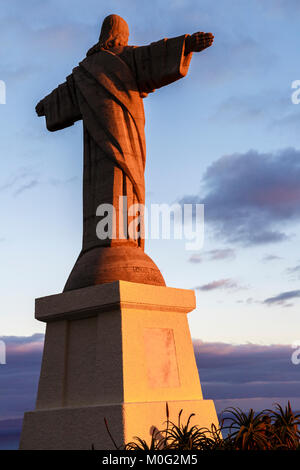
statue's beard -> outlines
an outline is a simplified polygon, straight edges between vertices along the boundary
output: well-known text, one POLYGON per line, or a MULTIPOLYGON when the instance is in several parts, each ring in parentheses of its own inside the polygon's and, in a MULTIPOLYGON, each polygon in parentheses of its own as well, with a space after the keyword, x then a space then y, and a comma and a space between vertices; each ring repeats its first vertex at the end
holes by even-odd
POLYGON ((87 52, 87 56, 89 56, 104 49, 109 50, 118 49, 122 49, 122 48, 127 46, 129 42, 120 38, 113 38, 115 39, 110 39, 106 41, 101 41, 101 40, 96 44, 87 52))
POLYGON ((102 43, 102 47, 106 49, 109 49, 117 47, 125 47, 128 43, 128 41, 122 37, 115 37, 113 38, 109 38, 109 39, 105 41, 101 41, 101 38, 99 42, 101 45, 102 43))

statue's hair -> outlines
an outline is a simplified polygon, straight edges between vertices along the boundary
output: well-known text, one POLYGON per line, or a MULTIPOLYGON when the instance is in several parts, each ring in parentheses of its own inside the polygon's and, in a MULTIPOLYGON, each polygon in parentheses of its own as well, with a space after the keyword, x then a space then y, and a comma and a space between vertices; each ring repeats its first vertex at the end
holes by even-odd
POLYGON ((106 17, 103 22, 99 38, 99 42, 95 45, 88 51, 87 56, 97 52, 102 49, 108 49, 114 46, 117 40, 120 45, 126 45, 128 40, 129 33, 129 29, 127 24, 125 20, 117 15, 113 14, 106 17))

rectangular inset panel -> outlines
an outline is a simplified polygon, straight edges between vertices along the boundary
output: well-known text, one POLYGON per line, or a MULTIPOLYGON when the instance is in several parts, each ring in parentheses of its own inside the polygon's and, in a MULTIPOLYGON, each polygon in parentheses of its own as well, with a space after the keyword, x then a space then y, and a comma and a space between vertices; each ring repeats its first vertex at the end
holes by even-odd
POLYGON ((180 386, 174 337, 173 330, 165 328, 144 328, 144 342, 148 382, 149 388, 172 388, 180 386))

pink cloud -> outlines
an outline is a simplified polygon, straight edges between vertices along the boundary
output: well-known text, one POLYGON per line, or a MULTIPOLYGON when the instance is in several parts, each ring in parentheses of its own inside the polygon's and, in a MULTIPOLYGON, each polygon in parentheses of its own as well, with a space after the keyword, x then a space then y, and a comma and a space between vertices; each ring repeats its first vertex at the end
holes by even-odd
POLYGON ((22 344, 9 344, 7 347, 7 353, 16 354, 28 354, 37 352, 41 352, 43 349, 44 342, 42 341, 34 341, 34 342, 22 344))
POLYGON ((217 289, 227 289, 238 288, 238 284, 234 281, 231 279, 222 279, 214 281, 213 281, 207 284, 200 286, 196 287, 197 290, 205 291, 209 291, 217 289))

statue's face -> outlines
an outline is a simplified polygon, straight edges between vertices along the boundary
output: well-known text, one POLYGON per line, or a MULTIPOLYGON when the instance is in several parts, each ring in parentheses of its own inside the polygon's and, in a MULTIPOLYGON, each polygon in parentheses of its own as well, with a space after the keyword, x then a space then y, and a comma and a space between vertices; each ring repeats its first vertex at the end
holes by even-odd
POLYGON ((127 46, 128 44, 129 34, 126 34, 125 33, 118 35, 114 40, 114 46, 127 46))
POLYGON ((103 43, 110 48, 112 47, 125 46, 128 44, 129 34, 129 29, 127 24, 124 19, 117 15, 108 15, 103 22, 100 36, 99 40, 103 43))

